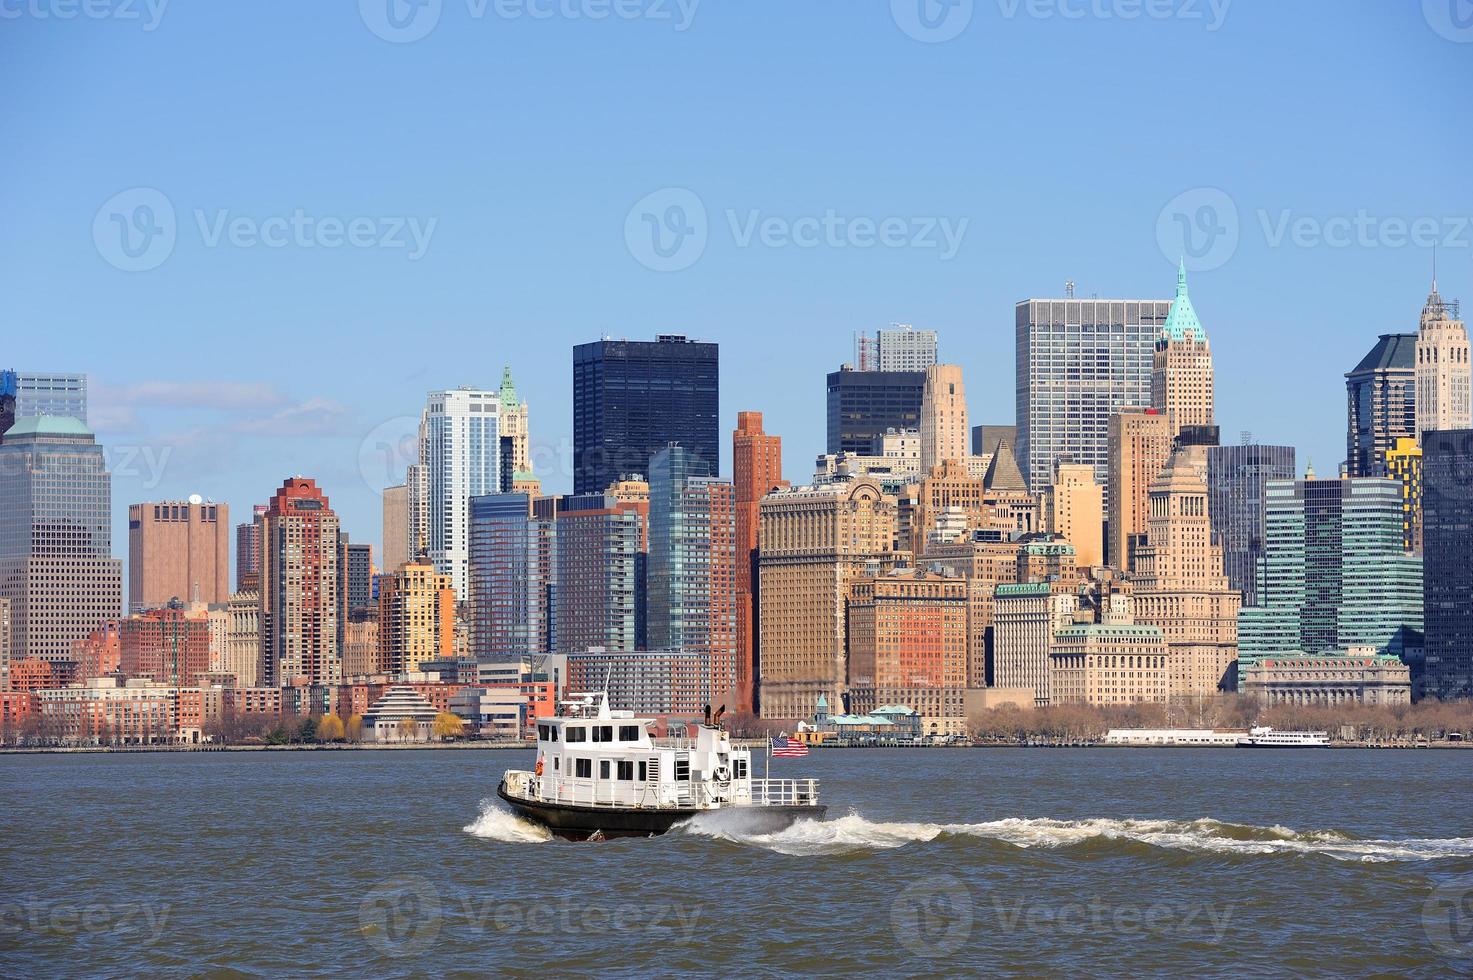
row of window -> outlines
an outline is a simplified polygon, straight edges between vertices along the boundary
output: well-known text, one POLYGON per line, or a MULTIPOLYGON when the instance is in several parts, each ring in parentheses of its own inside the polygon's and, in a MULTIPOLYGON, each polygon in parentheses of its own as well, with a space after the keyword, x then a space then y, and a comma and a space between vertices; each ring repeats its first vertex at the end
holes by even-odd
MULTIPOLYGON (((596 743, 639 742, 642 725, 618 725, 618 737, 615 739, 615 726, 609 725, 577 726, 569 725, 564 728, 566 743, 581 743, 591 741, 596 743)), ((538 725, 538 740, 544 742, 557 742, 559 738, 559 727, 550 725, 538 725)))

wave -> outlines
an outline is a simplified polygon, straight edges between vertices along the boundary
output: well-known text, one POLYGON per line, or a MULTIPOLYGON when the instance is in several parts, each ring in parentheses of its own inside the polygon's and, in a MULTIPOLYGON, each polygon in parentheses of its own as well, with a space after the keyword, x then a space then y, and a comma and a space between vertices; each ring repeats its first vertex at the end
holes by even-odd
POLYGON ((481 805, 482 809, 477 819, 463 828, 464 832, 480 838, 510 843, 542 843, 552 839, 551 833, 545 828, 517 816, 490 800, 484 800, 481 805))
POLYGON ((704 825, 699 819, 682 826, 685 832, 799 856, 891 849, 943 839, 983 838, 1022 848, 1064 848, 1102 841, 1127 842, 1176 851, 1229 855, 1318 854, 1339 860, 1369 862, 1422 861, 1473 856, 1473 838, 1364 839, 1336 830, 1296 831, 1287 827, 1234 824, 1207 818, 1188 821, 1102 818, 1072 821, 1043 818, 1012 818, 980 823, 946 824, 903 822, 873 822, 853 813, 831 820, 800 820, 780 832, 744 834, 727 826, 704 825))

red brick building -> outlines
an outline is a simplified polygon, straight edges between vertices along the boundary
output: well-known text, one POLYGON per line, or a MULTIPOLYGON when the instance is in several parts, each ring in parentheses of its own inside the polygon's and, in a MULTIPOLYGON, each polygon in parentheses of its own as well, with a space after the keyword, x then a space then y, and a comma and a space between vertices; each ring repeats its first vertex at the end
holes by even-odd
POLYGON ((182 687, 197 687, 210 668, 209 622, 205 617, 191 618, 183 608, 171 607, 150 610, 122 621, 119 625, 119 668, 129 678, 143 678, 182 687))

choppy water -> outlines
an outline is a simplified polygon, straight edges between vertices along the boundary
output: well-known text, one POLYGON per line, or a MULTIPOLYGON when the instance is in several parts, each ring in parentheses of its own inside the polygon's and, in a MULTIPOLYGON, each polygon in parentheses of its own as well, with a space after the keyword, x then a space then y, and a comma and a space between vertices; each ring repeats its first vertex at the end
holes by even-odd
POLYGON ((461 751, 1 757, 0 975, 159 974, 669 974, 678 972, 1173 975, 1473 975, 1473 751, 1006 750, 820 751, 806 759, 774 761, 774 774, 819 776, 830 818, 765 835, 691 825, 664 838, 576 844, 553 840, 489 801, 503 767, 530 767, 531 753, 461 751))

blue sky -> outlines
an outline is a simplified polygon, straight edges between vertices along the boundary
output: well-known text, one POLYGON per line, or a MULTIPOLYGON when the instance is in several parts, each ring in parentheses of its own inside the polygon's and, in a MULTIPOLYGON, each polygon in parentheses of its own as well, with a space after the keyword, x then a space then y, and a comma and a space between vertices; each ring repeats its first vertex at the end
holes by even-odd
POLYGON ((1327 472, 1343 457, 1344 375, 1383 332, 1414 330, 1437 248, 1443 295, 1473 297, 1468 91, 1473 91, 1473 10, 1465 0, 1235 0, 956 0, 956 6, 911 0, 465 0, 209 3, 178 0, 3 0, 0 4, 1 157, 0 366, 87 372, 94 387, 94 425, 114 453, 118 554, 127 502, 203 493, 244 514, 290 474, 317 476, 355 539, 379 540, 379 490, 430 388, 496 382, 509 363, 530 406, 540 470, 549 491, 569 489, 570 346, 599 337, 681 332, 722 343, 722 427, 755 408, 784 439, 786 476, 802 481, 824 444, 823 375, 850 356, 853 332, 901 321, 940 331, 943 357, 964 365, 974 422, 1013 421, 1013 303, 1076 282, 1077 295, 1169 297, 1186 228, 1193 298, 1214 345, 1222 432, 1295 445, 1327 472), (666 230, 658 253, 645 214, 666 230))

